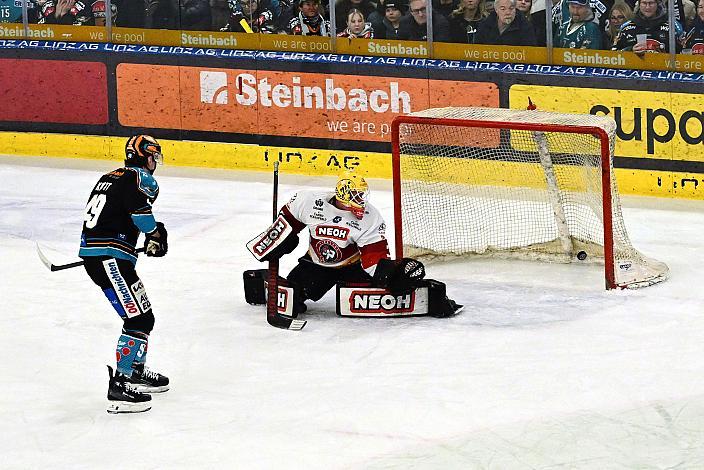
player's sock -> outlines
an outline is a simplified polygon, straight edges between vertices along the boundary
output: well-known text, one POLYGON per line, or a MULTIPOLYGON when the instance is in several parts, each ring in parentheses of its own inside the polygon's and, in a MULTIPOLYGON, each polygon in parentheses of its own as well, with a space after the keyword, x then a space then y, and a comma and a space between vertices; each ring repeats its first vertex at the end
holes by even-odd
POLYGON ((151 409, 151 396, 134 390, 132 386, 127 382, 127 378, 118 372, 114 373, 112 367, 107 366, 109 371, 109 386, 107 396, 109 404, 106 412, 113 414, 145 412, 151 409))
POLYGON ((133 364, 136 362, 142 362, 146 359, 147 341, 147 337, 141 338, 136 335, 127 334, 123 332, 119 338, 116 349, 117 372, 127 377, 131 376, 133 372, 133 364))
POLYGON ((133 363, 133 373, 127 380, 135 390, 144 393, 161 393, 169 390, 169 378, 146 367, 144 363, 133 363))

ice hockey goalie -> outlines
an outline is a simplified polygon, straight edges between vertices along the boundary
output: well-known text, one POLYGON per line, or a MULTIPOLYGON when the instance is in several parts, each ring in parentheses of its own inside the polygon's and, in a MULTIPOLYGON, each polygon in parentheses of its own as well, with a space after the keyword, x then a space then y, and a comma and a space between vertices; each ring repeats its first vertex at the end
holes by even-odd
MULTIPOLYGON (((419 261, 407 258, 400 260, 390 260, 385 221, 379 212, 369 201, 369 186, 363 177, 348 173, 339 178, 334 192, 303 190, 296 193, 280 211, 277 218, 269 228, 247 243, 247 247, 258 261, 270 261, 292 252, 298 244, 298 233, 307 227, 309 232, 308 251, 280 284, 288 288, 293 298, 291 315, 295 317, 306 310, 306 300, 318 301, 333 287, 337 286, 337 313, 343 316, 376 317, 428 315, 440 317, 454 316, 462 307, 445 296, 445 284, 438 281, 424 279, 425 269, 419 261)), ((252 304, 265 304, 265 287, 266 269, 245 271, 244 276, 246 301, 252 304)))

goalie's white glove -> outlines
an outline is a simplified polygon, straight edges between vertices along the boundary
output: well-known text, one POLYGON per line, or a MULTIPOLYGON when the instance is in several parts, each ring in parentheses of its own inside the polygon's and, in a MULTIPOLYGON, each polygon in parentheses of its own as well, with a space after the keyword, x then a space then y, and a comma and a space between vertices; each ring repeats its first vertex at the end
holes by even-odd
POLYGON ((297 235, 289 223, 281 213, 269 228, 247 243, 247 248, 258 261, 268 261, 280 258, 280 257, 293 251, 298 244, 299 240, 297 235))

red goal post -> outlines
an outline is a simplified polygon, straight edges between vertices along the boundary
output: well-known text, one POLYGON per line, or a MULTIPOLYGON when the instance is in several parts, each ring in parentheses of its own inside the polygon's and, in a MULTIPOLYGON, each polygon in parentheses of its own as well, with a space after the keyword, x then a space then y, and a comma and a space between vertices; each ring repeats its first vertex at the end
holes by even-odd
POLYGON ((669 273, 666 265, 643 255, 632 246, 625 227, 613 167, 616 124, 613 119, 599 116, 490 108, 437 108, 397 117, 392 124, 392 155, 396 255, 426 258, 459 257, 482 255, 559 262, 604 262, 606 289, 647 286, 665 280, 669 273))

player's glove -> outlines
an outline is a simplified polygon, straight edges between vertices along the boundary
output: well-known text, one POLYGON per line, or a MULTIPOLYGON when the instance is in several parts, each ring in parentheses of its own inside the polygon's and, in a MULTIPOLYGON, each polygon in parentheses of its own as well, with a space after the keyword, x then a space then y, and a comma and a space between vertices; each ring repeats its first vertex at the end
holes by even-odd
POLYGON ((154 231, 145 235, 144 250, 146 255, 150 257, 162 257, 168 252, 167 232, 163 223, 161 222, 156 222, 157 227, 154 231))
POLYGON ((383 259, 379 261, 373 279, 374 285, 387 289, 392 292, 404 292, 414 289, 425 276, 425 270, 424 266, 420 261, 410 258, 403 258, 400 260, 395 260, 383 259))

